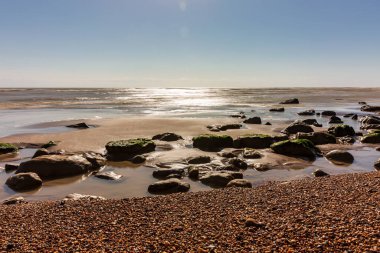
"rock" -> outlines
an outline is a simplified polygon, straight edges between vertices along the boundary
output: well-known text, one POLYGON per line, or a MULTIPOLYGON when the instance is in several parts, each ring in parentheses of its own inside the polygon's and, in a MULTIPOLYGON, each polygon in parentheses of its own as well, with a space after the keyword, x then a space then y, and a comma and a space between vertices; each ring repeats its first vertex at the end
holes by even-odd
POLYGON ((129 161, 135 164, 140 164, 145 162, 146 161, 146 157, 142 155, 137 155, 135 156, 129 161))
POLYGON ((322 170, 318 169, 312 173, 314 174, 313 175, 316 177, 321 177, 328 176, 330 175, 322 170))
POLYGON ((244 149, 243 153, 243 157, 247 159, 258 159, 262 157, 262 154, 259 152, 253 149, 247 148, 245 149, 244 149))
POLYGON ((298 112, 297 114, 301 116, 310 116, 315 115, 315 110, 311 109, 312 110, 301 111, 303 112, 298 112))
POLYGON ((219 151, 225 148, 232 147, 233 145, 233 140, 230 136, 226 135, 218 135, 204 134, 193 138, 193 147, 205 151, 219 151))
POLYGON ((235 115, 230 115, 230 117, 235 118, 239 118, 243 119, 247 117, 243 114, 233 114, 235 115))
POLYGON ((230 181, 227 185, 227 187, 235 187, 248 188, 252 188, 252 183, 247 180, 243 179, 234 179, 230 181))
POLYGON ((358 115, 356 114, 354 115, 353 115, 351 119, 353 120, 357 120, 358 119, 358 115))
POLYGON ((213 169, 207 166, 192 166, 188 168, 188 174, 189 178, 193 179, 194 180, 198 180, 200 176, 206 173, 211 171, 213 169))
POLYGON ((344 122, 338 117, 334 116, 333 116, 330 118, 329 124, 340 124, 344 122))
POLYGON ((39 148, 41 149, 38 149, 35 153, 32 158, 34 158, 45 155, 49 155, 49 151, 48 150, 44 148, 39 148))
POLYGON ((322 114, 320 112, 316 112, 316 116, 320 116, 322 114))
POLYGON ((318 124, 317 120, 315 119, 304 119, 306 120, 302 120, 302 122, 308 125, 311 125, 318 124))
POLYGON ((280 132, 287 134, 287 135, 294 134, 299 133, 297 132, 302 132, 307 133, 314 132, 313 128, 306 124, 302 122, 298 121, 295 122, 291 124, 283 130, 280 132))
POLYGON ((361 140, 362 143, 380 143, 380 133, 369 133, 371 134, 364 135, 361 140))
POLYGON ((5 183, 12 189, 16 191, 26 191, 35 189, 41 187, 42 183, 42 181, 40 177, 35 173, 20 173, 15 175, 8 178, 5 183))
POLYGON ((85 129, 89 128, 91 127, 84 122, 82 122, 80 123, 69 125, 65 126, 69 128, 85 129))
POLYGON ((361 111, 371 112, 375 112, 380 111, 380 106, 372 106, 368 105, 364 105, 361 107, 361 111))
POLYGON ((182 136, 178 135, 174 133, 162 133, 164 134, 159 134, 152 137, 153 140, 157 140, 170 142, 174 141, 183 140, 182 136))
POLYGON ((359 105, 366 105, 367 103, 363 101, 358 102, 359 105))
POLYGON ((255 163, 254 165, 253 163, 253 168, 258 171, 261 172, 267 171, 276 168, 271 164, 255 163))
POLYGON ((246 218, 245 225, 247 227, 251 227, 260 228, 265 227, 265 224, 257 222, 253 219, 252 218, 248 218, 247 220, 246 218))
POLYGON ((190 184, 187 183, 175 178, 165 180, 156 182, 148 186, 148 192, 155 194, 164 193, 166 193, 187 192, 190 188, 190 184))
POLYGON ((189 158, 187 162, 190 164, 200 164, 209 163, 211 162, 211 158, 208 156, 196 156, 198 157, 189 158))
POLYGON ((377 146, 376 151, 380 151, 380 147, 378 147, 377 146))
POLYGON ((275 135, 277 136, 273 136, 274 143, 275 142, 277 142, 287 140, 289 139, 289 136, 285 135, 275 135))
POLYGON ((53 146, 56 146, 58 144, 54 141, 50 141, 46 143, 42 145, 41 144, 41 148, 42 148, 46 149, 53 146))
POLYGON ((314 132, 312 133, 297 133, 296 138, 299 139, 307 139, 311 141, 315 145, 319 145, 328 144, 332 143, 332 144, 336 143, 336 139, 334 135, 324 132, 314 132))
POLYGON ((353 116, 356 114, 350 113, 343 115, 344 118, 348 118, 353 116))
POLYGON ((228 162, 228 164, 232 166, 238 170, 243 170, 247 169, 247 164, 244 160, 237 158, 231 158, 228 162))
POLYGON ((17 204, 27 203, 24 198, 25 197, 19 196, 15 197, 11 197, 3 201, 2 204, 6 205, 10 205, 17 204))
POLYGON ((43 179, 57 178, 61 178, 68 177, 76 175, 83 174, 90 171, 97 170, 104 164, 104 159, 100 155, 97 157, 89 155, 87 158, 85 154, 78 154, 74 155, 47 155, 38 157, 20 164, 16 174, 20 173, 29 172, 33 172, 39 175, 43 179))
POLYGON ((73 193, 68 195, 63 199, 64 203, 66 201, 71 201, 86 200, 90 200, 94 201, 105 200, 105 198, 101 196, 89 195, 80 194, 76 193, 73 193))
POLYGON ((296 98, 291 98, 293 99, 289 99, 282 102, 279 103, 281 104, 299 104, 299 100, 296 98))
POLYGON ((210 125, 206 127, 211 131, 217 132, 221 131, 225 131, 231 129, 239 129, 243 126, 240 124, 227 124, 223 125, 210 125))
POLYGON ((332 134, 337 137, 352 136, 356 135, 354 130, 351 126, 347 125, 336 125, 338 126, 333 126, 328 129, 328 131, 331 135, 332 134))
POLYGON ((5 168, 4 166, 6 172, 8 172, 13 171, 18 169, 19 165, 15 164, 5 164, 5 168))
POLYGON ((283 107, 278 107, 276 108, 272 108, 268 110, 271 112, 284 112, 285 110, 285 108, 283 107))
POLYGON ((362 125, 360 128, 364 130, 380 130, 380 124, 370 124, 366 125, 362 125))
POLYGON ((232 158, 237 157, 237 154, 236 154, 232 152, 219 152, 218 155, 225 158, 232 158))
POLYGON ((136 138, 138 139, 133 139, 114 141, 108 142, 106 145, 107 155, 107 159, 117 161, 129 160, 137 155, 139 155, 151 152, 155 150, 156 146, 152 140, 143 138, 136 138))
POLYGON ((351 153, 341 150, 335 150, 328 152, 325 156, 326 158, 334 163, 339 164, 349 164, 353 163, 354 159, 354 158, 351 153))
POLYGON ((212 187, 225 187, 228 183, 234 179, 234 178, 230 173, 222 172, 210 172, 200 178, 200 181, 204 184, 208 185, 212 187))
POLYGON ((314 145, 312 142, 306 139, 295 139, 293 140, 289 140, 275 143, 271 145, 271 149, 276 153, 288 156, 302 157, 306 157, 314 160, 319 151, 314 145))
POLYGON ((345 144, 343 145, 351 144, 355 143, 355 139, 353 137, 349 136, 344 136, 346 137, 341 137, 337 138, 337 142, 340 144, 345 144))
POLYGON ((260 117, 251 117, 253 118, 249 118, 243 121, 243 123, 250 124, 261 124, 262 122, 260 117))
POLYGON ((234 140, 233 145, 236 148, 253 148, 260 149, 269 148, 271 144, 273 144, 274 141, 272 137, 268 135, 258 134, 255 134, 251 135, 241 136, 234 140))
POLYGON ((374 167, 375 169, 380 171, 380 159, 378 160, 374 163, 374 167))
POLYGON ((363 124, 380 124, 380 118, 375 116, 370 115, 372 116, 366 116, 364 117, 359 121, 363 124))
POLYGON ((111 180, 120 180, 118 179, 122 178, 122 175, 116 174, 115 172, 109 171, 107 172, 99 172, 95 174, 95 177, 102 179, 111 180))
POLYGON ((273 125, 269 122, 267 122, 263 125, 273 125))
POLYGON ((336 116, 336 112, 334 111, 324 111, 320 114, 323 116, 336 116))
POLYGON ((183 170, 185 169, 181 169, 175 168, 177 169, 171 168, 167 169, 160 169, 153 171, 153 177, 160 179, 166 179, 170 177, 170 178, 177 177, 175 178, 179 178, 183 177, 185 171, 183 170))
POLYGON ((13 153, 18 151, 18 149, 15 145, 7 143, 0 143, 0 155, 2 154, 13 153))

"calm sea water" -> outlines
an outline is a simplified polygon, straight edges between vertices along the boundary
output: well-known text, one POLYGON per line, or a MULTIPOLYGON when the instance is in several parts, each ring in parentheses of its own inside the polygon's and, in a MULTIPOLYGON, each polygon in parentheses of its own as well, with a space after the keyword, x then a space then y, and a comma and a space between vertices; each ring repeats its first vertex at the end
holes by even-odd
POLYGON ((46 122, 65 120, 95 118, 106 118, 132 116, 196 117, 221 117, 241 111, 250 112, 255 109, 257 115, 264 117, 269 117, 267 107, 274 105, 285 99, 296 97, 301 101, 301 105, 295 105, 274 120, 294 120, 294 112, 308 108, 331 109, 343 112, 350 111, 359 111, 358 100, 365 98, 367 102, 376 103, 380 96, 380 89, 326 88, 319 88, 307 89, 303 88, 239 89, 224 89, 194 88, 172 89, 168 88, 144 89, 128 88, 130 89, 0 89, 0 136, 4 136, 21 133, 54 131, 54 129, 43 129, 30 127, 30 125, 46 122))

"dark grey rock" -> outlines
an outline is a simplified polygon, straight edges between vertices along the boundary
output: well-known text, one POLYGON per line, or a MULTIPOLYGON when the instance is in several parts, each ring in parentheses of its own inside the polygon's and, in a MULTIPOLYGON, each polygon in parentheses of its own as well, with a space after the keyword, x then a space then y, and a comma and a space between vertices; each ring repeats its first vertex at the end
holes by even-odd
POLYGON ((260 117, 251 117, 253 118, 249 118, 243 121, 244 123, 249 124, 261 124, 262 122, 260 117))

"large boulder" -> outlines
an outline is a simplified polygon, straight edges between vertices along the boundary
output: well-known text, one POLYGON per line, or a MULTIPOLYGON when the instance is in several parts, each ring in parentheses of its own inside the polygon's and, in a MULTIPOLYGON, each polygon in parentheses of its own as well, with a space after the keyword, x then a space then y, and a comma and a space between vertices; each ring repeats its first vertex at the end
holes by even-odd
POLYGON ((331 144, 335 144, 336 142, 336 138, 334 135, 324 132, 313 132, 311 133, 297 133, 296 138, 299 139, 307 139, 311 141, 315 145, 331 144))
POLYGON ((352 136, 356 135, 355 134, 355 131, 351 126, 347 125, 336 125, 338 126, 333 126, 329 128, 328 127, 328 132, 333 135, 337 137, 352 136))
POLYGON ((204 134, 193 138, 193 147, 205 151, 219 151, 225 148, 234 146, 233 145, 233 138, 227 135, 220 135, 204 134))
POLYGON ((309 126, 310 125, 304 123, 300 121, 297 121, 291 124, 280 132, 290 135, 291 134, 295 134, 299 132, 310 133, 310 132, 314 132, 313 128, 309 126))
POLYGON ((274 141, 272 137, 268 135, 258 134, 255 134, 251 135, 241 136, 234 140, 233 145, 236 148, 254 148, 258 149, 269 148, 271 144, 273 144, 274 141))
POLYGON ((276 153, 288 156, 302 157, 306 157, 310 159, 315 159, 316 155, 318 155, 319 151, 310 140, 304 139, 296 139, 292 140, 288 140, 275 143, 271 145, 271 149, 276 153))
POLYGON ((184 139, 183 138, 183 137, 179 135, 174 133, 169 133, 169 132, 167 133, 159 134, 152 137, 153 140, 158 140, 170 142, 180 140, 184 139))
POLYGON ((99 154, 98 156, 92 155, 87 156, 83 154, 78 154, 74 155, 50 155, 40 156, 31 160, 24 162, 20 164, 16 174, 21 173, 29 172, 33 172, 39 175, 42 179, 53 178, 61 178, 68 177, 76 175, 83 174, 90 171, 97 170, 105 164, 105 160, 99 154))
POLYGON ((380 111, 380 106, 379 106, 364 105, 361 107, 361 111, 371 112, 375 112, 380 111))
POLYGON ((248 188, 252 188, 252 183, 247 180, 243 179, 234 179, 230 181, 227 185, 227 187, 235 187, 248 188))
POLYGON ((325 156, 327 159, 336 164, 349 164, 353 163, 354 159, 353 155, 350 153, 346 151, 342 150, 335 150, 328 152, 325 156))
POLYGON ((148 186, 148 192, 152 193, 153 194, 167 193, 186 192, 190 189, 190 184, 187 183, 175 178, 165 180, 156 182, 148 186))
POLYGON ((18 149, 15 145, 8 143, 0 143, 0 155, 2 154, 13 153, 18 151, 18 149))
POLYGON ((5 183, 12 189, 16 191, 25 191, 32 190, 38 188, 42 185, 42 181, 40 177, 35 173, 20 173, 15 175, 8 178, 5 183))
POLYGON ((204 184, 209 186, 218 188, 219 187, 225 187, 228 183, 234 179, 234 178, 230 173, 222 172, 210 172, 200 178, 200 181, 204 184))
POLYGON ((363 136, 361 140, 362 143, 380 143, 380 133, 379 133, 373 132, 375 133, 371 133, 363 136))
POLYGON ((152 140, 144 138, 136 138, 138 139, 133 139, 113 141, 106 143, 107 157, 108 160, 118 161, 129 160, 136 156, 154 151, 156 147, 155 143, 152 140))
POLYGON ((280 104, 299 104, 299 100, 296 98, 293 98, 280 102, 280 104))
POLYGON ((243 123, 250 124, 261 124, 262 122, 260 117, 251 117, 253 118, 249 118, 243 121, 243 123))

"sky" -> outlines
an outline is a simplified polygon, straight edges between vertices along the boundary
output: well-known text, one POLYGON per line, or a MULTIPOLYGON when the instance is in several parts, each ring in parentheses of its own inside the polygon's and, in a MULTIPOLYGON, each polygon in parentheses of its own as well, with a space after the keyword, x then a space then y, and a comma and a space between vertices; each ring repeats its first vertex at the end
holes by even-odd
POLYGON ((0 87, 290 87, 333 86, 380 87, 380 1, 374 0, 133 0, 0 0, 0 87))

